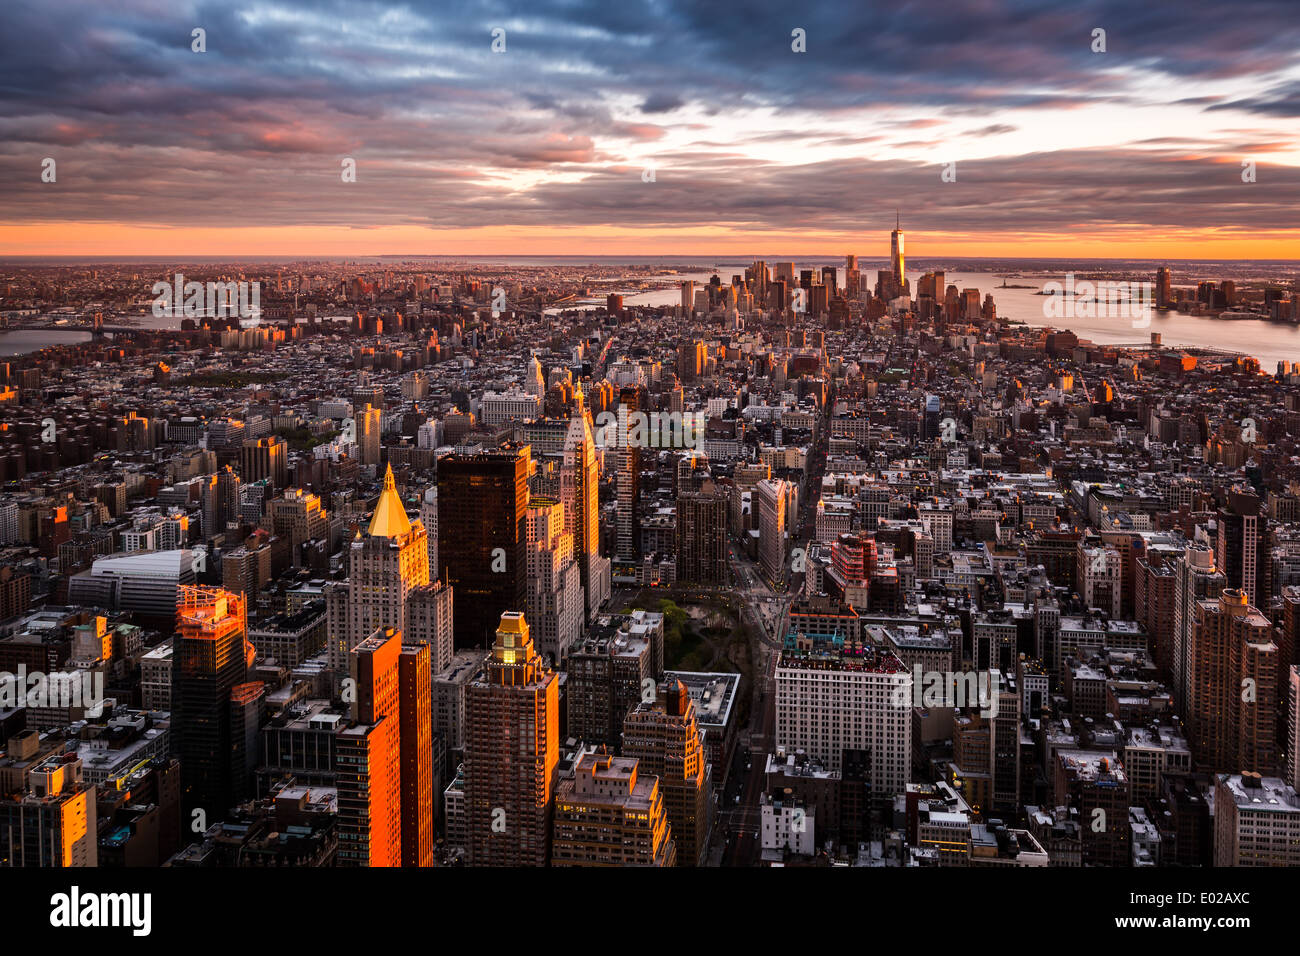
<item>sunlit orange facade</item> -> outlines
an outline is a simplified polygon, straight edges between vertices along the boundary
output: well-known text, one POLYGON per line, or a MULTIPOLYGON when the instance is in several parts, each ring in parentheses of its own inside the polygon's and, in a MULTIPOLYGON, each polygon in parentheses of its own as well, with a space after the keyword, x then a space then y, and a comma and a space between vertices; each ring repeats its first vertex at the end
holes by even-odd
POLYGON ((375 633, 355 647, 351 656, 351 691, 354 695, 352 725, 340 732, 338 743, 339 836, 338 861, 341 866, 390 867, 401 866, 400 725, 398 712, 400 632, 390 628, 375 633))
POLYGON ((467 690, 466 789, 467 846, 470 865, 507 866, 544 865, 548 863, 554 791, 559 751, 559 715, 558 680, 537 655, 522 612, 503 613, 488 665, 486 678, 471 683, 467 690))

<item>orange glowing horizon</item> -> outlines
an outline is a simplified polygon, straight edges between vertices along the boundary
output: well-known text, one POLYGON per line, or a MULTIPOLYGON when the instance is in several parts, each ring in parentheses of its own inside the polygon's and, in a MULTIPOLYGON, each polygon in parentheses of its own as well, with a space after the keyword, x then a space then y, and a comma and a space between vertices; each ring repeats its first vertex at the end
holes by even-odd
MULTIPOLYGON (((667 228, 553 227, 543 233, 524 227, 484 227, 453 230, 406 226, 382 226, 366 229, 343 226, 303 226, 204 228, 74 222, 40 224, 0 223, 0 257, 156 257, 180 259, 190 256, 325 258, 392 256, 448 257, 473 256, 628 256, 637 257, 739 255, 766 257, 786 255, 836 256, 853 253, 865 258, 888 259, 888 230, 816 234, 703 227, 667 228)), ((1242 234, 1240 230, 1210 229, 1161 232, 1146 226, 1112 227, 1102 230, 1082 226, 1076 233, 984 232, 977 235, 914 229, 909 236, 909 258, 973 257, 978 258, 1297 260, 1300 236, 1294 229, 1242 234)))

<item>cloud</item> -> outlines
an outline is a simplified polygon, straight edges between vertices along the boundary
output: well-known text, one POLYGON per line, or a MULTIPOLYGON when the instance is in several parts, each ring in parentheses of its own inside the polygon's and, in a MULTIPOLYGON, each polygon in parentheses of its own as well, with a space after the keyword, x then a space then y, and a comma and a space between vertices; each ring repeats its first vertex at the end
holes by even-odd
POLYGON ((426 223, 436 225, 711 225, 740 229, 855 229, 876 216, 881 195, 907 208, 917 229, 1082 228, 1101 220, 1167 225, 1220 225, 1226 208, 1239 228, 1296 226, 1296 168, 1270 165, 1246 192, 1221 162, 1237 154, 1295 152, 1294 116, 1300 115, 1300 29, 1289 1, 1240 0, 1228 19, 1217 2, 1189 0, 1176 10, 1118 0, 1003 7, 978 0, 892 9, 747 0, 743 17, 721 15, 713 0, 552 0, 512 8, 495 0, 390 5, 362 0, 251 2, 125 0, 13 5, 0 38, 0 164, 7 221, 238 225, 426 223), (987 151, 1034 130, 1033 117, 1099 106, 1237 111, 1258 117, 1231 142, 1185 141, 1152 128, 1147 139, 1110 148, 1036 153, 963 161, 956 184, 940 184, 935 166, 883 158, 956 141, 987 151), (39 163, 47 155, 59 161, 58 185, 40 183, 39 163), (1108 53, 1092 54, 1089 35, 1096 24, 1107 29, 1108 53), (199 24, 207 31, 207 53, 192 53, 190 31, 199 24), (341 158, 357 159, 358 183, 340 182, 341 158), (807 33, 808 53, 793 53, 789 34, 796 25, 807 33), (1208 80, 1233 92, 1202 95, 1188 84, 1208 80), (642 183, 639 172, 653 151, 657 182, 642 183), (492 52, 492 28, 507 30, 506 53, 492 52))

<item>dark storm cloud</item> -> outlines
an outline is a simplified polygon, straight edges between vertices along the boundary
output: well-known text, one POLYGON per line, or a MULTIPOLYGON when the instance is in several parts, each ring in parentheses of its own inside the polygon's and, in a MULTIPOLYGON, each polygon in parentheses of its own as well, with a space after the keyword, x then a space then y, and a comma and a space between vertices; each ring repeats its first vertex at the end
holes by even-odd
POLYGON ((1257 97, 1249 97, 1218 103, 1209 107, 1210 111, 1230 109, 1271 116, 1291 118, 1300 117, 1300 82, 1292 82, 1269 90, 1257 97))

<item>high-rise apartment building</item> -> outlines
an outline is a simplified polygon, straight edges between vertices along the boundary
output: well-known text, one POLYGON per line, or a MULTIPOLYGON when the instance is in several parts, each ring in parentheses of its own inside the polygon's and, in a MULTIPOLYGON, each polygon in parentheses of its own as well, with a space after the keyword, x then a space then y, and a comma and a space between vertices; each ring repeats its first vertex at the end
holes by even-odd
POLYGON ((294 567, 304 566, 305 562, 302 547, 307 542, 327 539, 329 534, 328 516, 318 495, 297 488, 287 490, 283 495, 268 502, 266 508, 266 516, 274 534, 290 541, 291 563, 294 567))
POLYGON ((1276 743, 1278 688, 1278 647, 1273 641, 1273 627, 1266 617, 1248 603, 1246 594, 1238 588, 1225 588, 1215 600, 1203 600, 1196 604, 1191 692, 1195 707, 1189 712, 1190 743, 1198 764, 1211 770, 1273 772, 1278 756, 1276 743))
POLYGON ((1293 789, 1300 790, 1300 665, 1292 664, 1287 672, 1287 781, 1293 789))
POLYGON ((1234 489, 1228 492, 1225 506, 1219 509, 1217 516, 1216 563, 1226 576, 1226 586, 1243 590, 1250 604, 1257 607, 1267 607, 1270 594, 1270 572, 1267 516, 1262 506, 1262 500, 1253 492, 1234 489))
POLYGON ((407 629, 403 639, 409 644, 427 644, 430 648, 432 673, 440 673, 450 665, 454 652, 454 597, 452 589, 442 582, 412 587, 407 595, 406 612, 407 629))
POLYGON ((1213 863, 1217 867, 1300 867, 1300 800, 1295 789, 1285 781, 1255 772, 1238 774, 1218 774, 1215 782, 1213 863))
POLYGON ((431 580, 438 580, 441 574, 438 558, 438 509, 437 488, 436 484, 428 487, 423 493, 420 508, 420 519, 426 531, 426 540, 429 557, 429 567, 431 580))
POLYGON ((606 624, 603 618, 593 627, 591 635, 571 648, 566 667, 567 732, 588 745, 606 745, 612 750, 617 749, 626 716, 643 697, 643 688, 658 679, 655 640, 662 641, 662 633, 641 635, 606 624))
POLYGON ((695 707, 684 684, 674 678, 657 685, 655 701, 641 703, 625 718, 621 751, 624 756, 637 759, 641 772, 657 775, 676 848, 677 866, 702 866, 707 854, 711 817, 711 770, 704 747, 703 734, 697 723, 695 707))
POLYGON ((548 864, 559 748, 559 708, 557 675, 546 667, 534 647, 524 615, 515 611, 502 614, 484 677, 469 684, 466 703, 465 810, 467 851, 470 866, 543 866, 548 864))
POLYGON ((1174 703, 1178 713, 1187 719, 1197 706, 1193 676, 1195 669, 1195 649, 1196 606, 1202 601, 1217 598, 1227 584, 1225 576, 1215 565, 1214 553, 1207 547, 1190 544, 1175 564, 1171 675, 1174 703))
POLYGON ((364 466, 378 466, 381 456, 382 410, 366 403, 362 409, 356 413, 353 420, 355 424, 355 439, 358 449, 360 463, 364 466))

